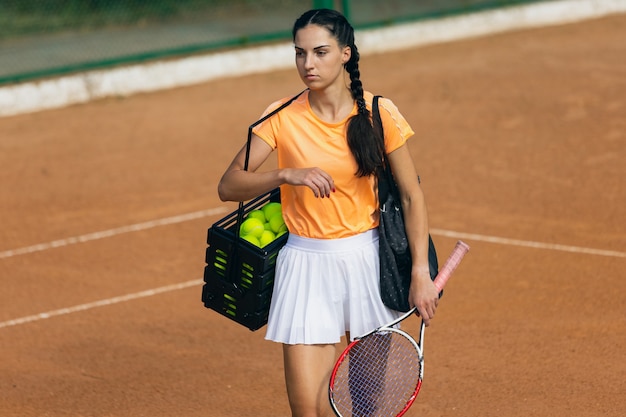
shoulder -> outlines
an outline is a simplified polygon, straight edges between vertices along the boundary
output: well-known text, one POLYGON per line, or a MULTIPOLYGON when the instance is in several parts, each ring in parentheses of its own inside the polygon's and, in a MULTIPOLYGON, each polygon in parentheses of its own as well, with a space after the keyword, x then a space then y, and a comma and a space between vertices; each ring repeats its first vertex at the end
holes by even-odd
MULTIPOLYGON (((308 95, 308 90, 305 90, 297 95, 293 95, 287 96, 273 102, 267 107, 263 113, 263 117, 264 116, 276 110, 287 103, 293 100, 292 104, 301 105, 305 105, 308 95)), ((286 109, 292 106, 291 105, 286 107, 286 109)))
MULTIPOLYGON (((398 108, 391 99, 388 98, 381 95, 377 95, 379 96, 378 102, 379 108, 381 112, 381 116, 384 117, 383 112, 393 116, 396 115, 402 116, 398 108)), ((371 109, 373 104, 374 94, 368 91, 364 91, 364 96, 367 106, 371 109)))
MULTIPOLYGON (((385 136, 397 134, 402 139, 398 141, 402 143, 415 133, 405 118, 391 99, 381 96, 378 101, 379 111, 385 133, 385 136)), ((374 95, 369 92, 364 92, 364 97, 371 110, 374 95)))
POLYGON ((274 148, 277 148, 277 138, 284 125, 293 125, 294 114, 301 112, 301 109, 306 106, 308 94, 308 89, 296 95, 293 95, 282 98, 271 103, 265 110, 258 121, 253 124, 253 132, 264 140, 274 148))
MULTIPOLYGON (((390 119, 394 120, 396 124, 402 124, 406 122, 404 117, 398 108, 391 99, 379 95, 378 103, 380 115, 383 122, 390 119)), ((363 93, 367 105, 370 110, 372 109, 373 103, 374 94, 367 91, 363 93)))

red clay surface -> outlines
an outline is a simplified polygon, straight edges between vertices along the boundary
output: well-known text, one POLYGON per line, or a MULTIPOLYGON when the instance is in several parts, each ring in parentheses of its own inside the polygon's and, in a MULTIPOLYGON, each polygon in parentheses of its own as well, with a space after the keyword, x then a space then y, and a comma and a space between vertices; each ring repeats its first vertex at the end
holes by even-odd
MULTIPOLYGON (((604 255, 518 245, 510 241, 494 242, 482 237, 463 237, 473 248, 448 287, 434 323, 426 332, 425 383, 409 416, 557 416, 570 417, 623 416, 626 405, 626 258, 626 163, 626 14, 570 25, 525 31, 363 58, 362 73, 366 88, 394 100, 418 133, 410 143, 428 200, 431 227, 454 232, 433 234, 443 262, 461 233, 615 251, 604 255)), ((187 88, 109 100, 57 110, 0 119, 0 279, 0 415, 4 417, 289 416, 283 381, 281 347, 263 340, 264 331, 251 332, 204 308, 200 300, 206 228, 236 206, 219 202, 215 188, 220 175, 245 139, 247 128, 271 101, 302 89, 294 69, 288 71, 221 80, 187 88), (21 254, 7 251, 213 208, 223 211, 214 215, 83 242, 21 254), (10 326, 10 320, 196 280, 186 288, 10 326)), ((415 330, 419 321, 413 320, 405 327, 415 330)))

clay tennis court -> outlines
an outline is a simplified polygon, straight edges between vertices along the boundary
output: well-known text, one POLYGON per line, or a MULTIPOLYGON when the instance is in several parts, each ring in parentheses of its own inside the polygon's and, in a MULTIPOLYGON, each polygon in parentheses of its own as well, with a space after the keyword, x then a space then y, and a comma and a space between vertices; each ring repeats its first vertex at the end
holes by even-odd
MULTIPOLYGON (((362 77, 368 90, 389 97, 398 105, 418 134, 409 142, 426 190, 433 236, 442 262, 460 237, 473 247, 449 285, 436 317, 425 338, 425 382, 409 416, 578 416, 622 416, 626 407, 626 186, 626 132, 626 14, 573 24, 511 33, 362 58, 362 77)), ((271 101, 303 89, 294 70, 220 80, 186 88, 94 102, 68 108, 0 119, 0 356, 0 415, 5 417, 288 416, 280 346, 263 340, 264 331, 251 332, 204 308, 200 300, 207 227, 237 206, 220 202, 215 192, 219 177, 245 139, 248 127, 271 101)), ((417 330, 418 319, 404 327, 417 330)))

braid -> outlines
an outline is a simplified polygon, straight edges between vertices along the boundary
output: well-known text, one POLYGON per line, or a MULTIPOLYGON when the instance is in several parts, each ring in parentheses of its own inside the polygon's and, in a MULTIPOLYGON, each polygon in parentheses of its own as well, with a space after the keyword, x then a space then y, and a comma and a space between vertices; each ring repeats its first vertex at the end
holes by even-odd
POLYGON ((351 81, 350 87, 352 95, 356 102, 359 110, 359 114, 367 112, 367 110, 363 96, 364 91, 360 77, 360 71, 358 66, 358 62, 360 58, 356 45, 351 45, 350 47, 352 52, 350 60, 345 64, 345 68, 348 73, 350 77, 351 81))
POLYGON ((383 139, 378 137, 374 130, 370 117, 370 112, 366 106, 363 87, 360 77, 360 73, 358 64, 360 57, 354 41, 354 29, 343 15, 335 10, 327 9, 317 9, 306 12, 295 22, 292 32, 294 40, 298 30, 310 24, 318 25, 327 29, 335 38, 340 46, 349 46, 352 52, 350 60, 343 66, 349 74, 351 82, 350 86, 351 94, 357 105, 358 113, 348 120, 347 131, 347 139, 349 147, 358 165, 356 175, 361 177, 375 174, 377 170, 382 164, 384 153, 383 139))
POLYGON ((358 165, 357 176, 368 176, 374 174, 379 166, 381 166, 384 155, 383 139, 377 136, 373 128, 370 116, 370 112, 367 108, 363 94, 364 92, 360 76, 358 64, 360 57, 356 45, 350 45, 352 51, 351 58, 345 65, 346 70, 349 74, 351 81, 350 87, 353 99, 356 101, 358 113, 349 120, 347 132, 348 145, 356 160, 358 165))

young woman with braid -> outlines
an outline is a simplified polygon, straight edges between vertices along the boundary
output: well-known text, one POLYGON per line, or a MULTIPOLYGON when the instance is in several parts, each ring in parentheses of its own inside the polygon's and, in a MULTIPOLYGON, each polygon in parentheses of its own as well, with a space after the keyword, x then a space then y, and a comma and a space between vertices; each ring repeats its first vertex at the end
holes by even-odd
MULTIPOLYGON (((378 214, 376 175, 385 151, 401 192, 407 230, 414 262, 409 303, 416 306, 427 324, 437 309, 438 292, 430 279, 428 261, 428 229, 426 207, 413 162, 406 144, 413 131, 393 103, 386 98, 379 101, 385 136, 385 150, 375 135, 371 120, 372 94, 363 90, 358 64, 359 56, 354 40, 354 30, 344 16, 334 10, 320 9, 306 12, 293 25, 296 67, 307 89, 291 104, 255 128, 251 144, 248 172, 244 170, 245 147, 238 153, 220 181, 219 196, 223 201, 245 201, 280 186, 284 218, 289 230, 288 242, 278 254, 274 291, 267 329, 266 339, 282 343, 287 391, 292 415, 300 417, 331 415, 327 394, 328 379, 336 358, 335 347, 342 337, 358 336, 396 318, 400 314, 383 306, 379 295, 378 214), (278 150, 278 169, 266 172, 255 172, 274 150, 278 150)), ((285 98, 270 105, 264 113, 271 112, 290 98, 285 98)))

